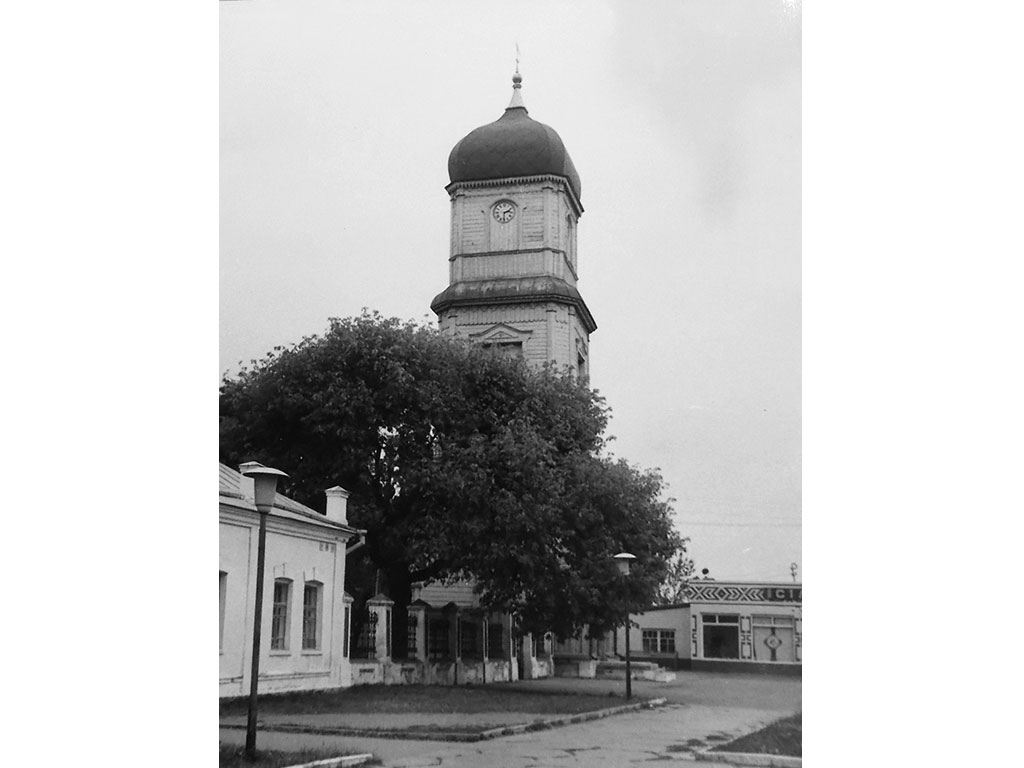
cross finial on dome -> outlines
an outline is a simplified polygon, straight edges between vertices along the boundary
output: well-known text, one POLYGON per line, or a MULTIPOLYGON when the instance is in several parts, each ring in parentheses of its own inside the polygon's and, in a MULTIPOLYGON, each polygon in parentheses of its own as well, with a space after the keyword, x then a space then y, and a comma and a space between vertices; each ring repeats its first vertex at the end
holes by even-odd
POLYGON ((520 91, 521 87, 522 77, 519 72, 519 67, 520 53, 517 41, 515 44, 515 60, 516 68, 512 79, 513 83, 513 96, 507 109, 519 108, 526 109, 520 91))

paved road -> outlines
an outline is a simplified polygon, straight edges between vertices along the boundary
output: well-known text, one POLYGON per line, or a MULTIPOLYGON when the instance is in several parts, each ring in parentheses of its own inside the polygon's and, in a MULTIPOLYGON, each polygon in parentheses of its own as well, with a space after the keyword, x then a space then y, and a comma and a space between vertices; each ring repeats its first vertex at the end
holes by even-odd
MULTIPOLYGON (((538 768, 576 766, 629 766, 684 758, 697 767, 704 763, 692 761, 694 751, 748 733, 801 708, 800 679, 724 673, 682 672, 674 683, 634 682, 634 693, 647 696, 662 696, 669 700, 667 706, 564 727, 469 744, 260 732, 258 742, 262 748, 325 747, 374 753, 389 768, 418 768, 428 766, 447 768, 538 768)), ((622 690, 623 681, 555 679, 515 684, 545 689, 600 693, 622 690)), ((221 730, 221 740, 242 743, 245 735, 242 731, 221 730)))

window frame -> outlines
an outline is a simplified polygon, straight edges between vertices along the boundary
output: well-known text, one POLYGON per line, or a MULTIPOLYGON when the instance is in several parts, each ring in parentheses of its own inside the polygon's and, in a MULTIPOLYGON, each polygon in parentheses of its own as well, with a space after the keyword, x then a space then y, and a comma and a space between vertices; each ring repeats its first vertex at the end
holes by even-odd
POLYGON ((323 643, 322 639, 324 586, 322 582, 316 581, 308 581, 304 582, 303 599, 301 650, 305 652, 322 652, 323 643), (312 616, 310 616, 310 607, 307 603, 307 597, 312 590, 313 595, 312 616), (312 638, 308 633, 310 618, 312 619, 312 638))
POLYGON ((428 617, 427 630, 427 659, 433 661, 451 659, 451 631, 450 620, 446 617, 435 617, 428 617))
POLYGON ((674 655, 676 651, 675 637, 676 633, 674 629, 658 628, 641 628, 641 641, 643 652, 658 655, 674 655))
POLYGON ((740 614, 707 613, 701 615, 702 630, 701 635, 701 644, 702 658, 710 659, 737 660, 741 659, 740 626, 740 614), (719 648, 726 643, 719 642, 708 644, 709 630, 712 637, 716 635, 720 638, 725 638, 726 634, 724 630, 734 630, 735 634, 729 633, 729 648, 735 647, 735 655, 709 655, 708 646, 713 645, 719 648), (723 630, 716 633, 715 630, 723 630))
POLYGON ((270 651, 278 653, 288 653, 290 649, 289 627, 291 618, 292 584, 292 579, 286 578, 275 578, 271 595, 271 616, 270 651), (284 587, 284 602, 278 601, 278 587, 284 587), (280 629, 281 633, 276 632, 280 629))
POLYGON ((496 356, 512 359, 525 359, 523 340, 518 340, 510 341, 504 340, 502 341, 486 341, 480 342, 480 347, 484 350, 496 356))
POLYGON ((458 624, 459 633, 458 641, 459 658, 472 659, 482 659, 482 625, 479 621, 466 617, 460 617, 458 624))
POLYGON ((227 580, 228 572, 221 570, 219 573, 219 649, 222 654, 224 650, 224 635, 226 608, 227 580))
POLYGON ((487 622, 487 659, 505 659, 507 655, 507 649, 505 645, 504 626, 500 621, 495 622, 487 622))

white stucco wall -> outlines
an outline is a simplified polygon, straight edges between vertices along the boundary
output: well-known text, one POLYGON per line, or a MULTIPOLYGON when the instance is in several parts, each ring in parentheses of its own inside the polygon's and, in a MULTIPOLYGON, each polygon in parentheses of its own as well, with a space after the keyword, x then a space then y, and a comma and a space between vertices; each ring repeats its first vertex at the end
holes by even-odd
MULTIPOLYGON (((630 631, 630 653, 637 656, 650 657, 661 655, 671 658, 690 659, 689 612, 688 606, 680 605, 669 608, 651 610, 640 614, 633 614, 629 617, 634 625, 630 631), (675 643, 675 653, 665 654, 648 653, 643 650, 642 638, 644 629, 652 629, 673 631, 675 643)), ((615 630, 615 647, 619 656, 624 654, 625 645, 624 628, 620 627, 615 630)))
MULTIPOLYGON (((261 632, 260 692, 343 686, 350 683, 351 676, 348 661, 344 654, 344 609, 345 548, 353 533, 328 525, 276 516, 268 515, 261 632), (277 578, 291 579, 287 650, 271 650, 274 583, 277 578), (302 649, 302 615, 304 586, 308 582, 319 582, 321 591, 319 648, 302 649)), ((259 515, 242 501, 222 498, 220 508, 220 572, 226 580, 224 590, 222 643, 220 651, 220 696, 248 695, 250 669, 259 515)))

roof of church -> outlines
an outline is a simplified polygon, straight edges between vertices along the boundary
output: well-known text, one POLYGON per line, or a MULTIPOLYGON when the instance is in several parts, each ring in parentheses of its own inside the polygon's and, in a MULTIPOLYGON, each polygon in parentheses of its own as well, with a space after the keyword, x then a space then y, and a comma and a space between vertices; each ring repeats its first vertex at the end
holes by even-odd
POLYGON ((565 178, 575 194, 577 200, 581 200, 581 185, 579 176, 563 143, 555 130, 530 118, 519 93, 522 77, 517 73, 513 78, 513 97, 509 106, 497 121, 475 129, 458 142, 450 153, 448 165, 450 182, 475 181, 550 174, 565 178))
POLYGON ((520 303, 550 301, 572 305, 576 307, 589 333, 593 333, 597 326, 578 289, 557 277, 546 275, 534 276, 508 277, 456 282, 435 297, 430 307, 437 315, 452 305, 471 305, 504 304, 515 301, 520 303))

